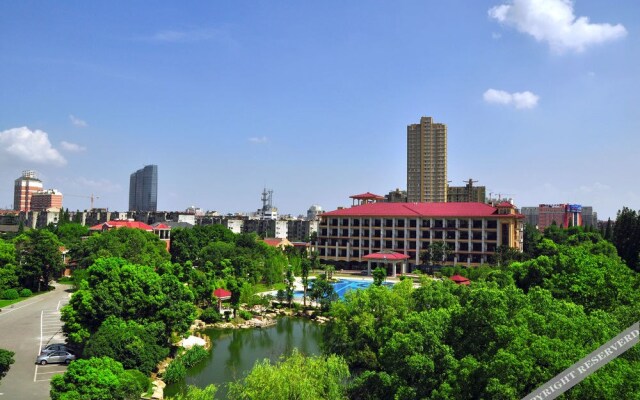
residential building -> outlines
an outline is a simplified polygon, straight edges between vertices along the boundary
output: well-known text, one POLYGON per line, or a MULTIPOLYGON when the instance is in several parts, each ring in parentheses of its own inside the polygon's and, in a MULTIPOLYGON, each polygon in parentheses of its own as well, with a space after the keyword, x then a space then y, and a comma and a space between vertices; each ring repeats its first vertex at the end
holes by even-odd
POLYGON ((22 171, 22 177, 15 179, 14 190, 14 205, 13 209, 16 211, 20 211, 27 212, 31 210, 31 198, 34 192, 43 191, 43 184, 41 180, 37 178, 35 171, 30 170, 22 171))
POLYGON ((464 186, 448 186, 447 193, 447 202, 479 202, 483 203, 486 202, 486 186, 475 186, 473 185, 476 181, 469 179, 464 186))
POLYGON ((350 268, 364 268, 366 264, 364 257, 370 254, 383 251, 390 251, 404 254, 410 258, 406 261, 411 269, 420 263, 420 253, 432 243, 444 241, 451 251, 445 263, 457 265, 476 266, 487 262, 498 246, 505 245, 522 251, 523 241, 523 217, 510 202, 504 202, 494 206, 478 202, 456 203, 398 203, 376 202, 340 209, 322 214, 319 226, 317 248, 321 260, 328 263, 340 264, 350 268))
POLYGON ((138 170, 130 175, 129 207, 129 211, 157 211, 157 194, 158 172, 157 165, 148 165, 143 168, 138 170))
POLYGON ((422 117, 419 124, 412 124, 407 126, 407 192, 408 202, 447 202, 447 125, 440 123, 435 123, 432 117, 422 117))
POLYGON ((62 209, 63 205, 63 195, 58 191, 54 189, 50 189, 46 190, 38 191, 32 194, 30 203, 30 207, 32 211, 58 211, 62 209))
POLYGON ((589 206, 584 207, 578 204, 566 204, 541 204, 537 207, 522 207, 521 213, 525 215, 526 223, 536 226, 541 231, 555 223, 557 226, 566 228, 572 226, 588 226, 597 227, 597 213, 593 211, 593 207, 589 206))
POLYGON ((391 191, 386 195, 384 197, 386 202, 407 202, 408 198, 407 197, 407 191, 397 188, 395 191, 391 191))

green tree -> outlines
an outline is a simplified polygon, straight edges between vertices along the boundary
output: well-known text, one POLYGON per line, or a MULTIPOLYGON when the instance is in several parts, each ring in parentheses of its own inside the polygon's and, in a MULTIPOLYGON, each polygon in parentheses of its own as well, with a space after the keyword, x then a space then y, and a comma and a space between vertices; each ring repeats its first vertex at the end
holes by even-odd
POLYGON ((46 230, 29 230, 16 238, 15 242, 17 257, 17 271, 20 285, 33 291, 47 290, 51 279, 60 276, 63 268, 62 257, 60 250, 62 244, 54 234, 46 230))
POLYGON ((434 242, 429 246, 432 256, 432 262, 439 264, 444 264, 450 252, 450 250, 446 242, 443 241, 439 242, 434 242))
POLYGON ((628 267, 640 273, 640 214, 624 206, 617 214, 613 232, 613 242, 621 258, 624 260, 628 267))
POLYGON ((86 268, 94 263, 98 258, 113 257, 117 257, 122 258, 134 264, 144 265, 157 268, 170 260, 170 255, 166 249, 166 244, 159 239, 155 234, 138 229, 128 228, 124 227, 99 233, 94 233, 85 240, 81 241, 77 246, 73 246, 70 250, 70 254, 73 259, 77 261, 80 267, 86 268))
POLYGON ((2 349, 0 349, 0 380, 6 375, 10 368, 10 365, 14 363, 14 361, 13 357, 15 354, 14 352, 2 349))
POLYGON ((292 302, 294 295, 295 282, 295 278, 293 274, 293 269, 290 265, 287 270, 285 279, 286 291, 286 297, 288 304, 289 308, 291 308, 292 302))
POLYGON ((87 237, 89 235, 89 231, 88 227, 81 225, 83 224, 69 222, 69 223, 60 224, 52 231, 59 239, 63 243, 65 247, 70 248, 75 245, 79 245, 83 237, 87 237))
POLYGON ((304 257, 301 262, 301 279, 303 287, 303 304, 306 308, 307 292, 309 284, 309 275, 311 268, 311 261, 306 257, 304 257))
POLYGON ((195 316, 195 308, 193 304, 193 293, 173 275, 167 273, 160 275, 154 271, 152 267, 129 264, 126 260, 118 258, 105 258, 97 260, 89 269, 86 289, 79 290, 74 293, 69 304, 62 309, 63 330, 67 335, 70 342, 81 346, 91 334, 95 333, 103 322, 112 315, 126 321, 135 321, 141 324, 148 324, 154 322, 163 322, 165 329, 165 339, 173 332, 183 333, 188 329, 195 316))
POLYGON ((106 319, 95 334, 91 336, 84 350, 84 357, 101 357, 106 356, 122 363, 123 367, 127 369, 136 369, 148 375, 154 370, 157 364, 169 354, 164 335, 164 326, 160 321, 142 325, 134 321, 127 321, 111 316, 106 319))
POLYGON ((52 400, 90 399, 95 400, 130 400, 139 399, 142 392, 146 390, 132 375, 127 373, 120 363, 108 357, 99 357, 101 358, 80 359, 71 363, 64 375, 56 375, 52 378, 50 394, 52 400))
POLYGON ((211 384, 203 389, 190 385, 186 387, 186 392, 177 394, 177 395, 164 398, 167 400, 209 400, 214 399, 217 389, 216 385, 211 384))
POLYGON ((287 400, 291 399, 308 400, 339 400, 346 399, 345 390, 345 381, 350 375, 347 365, 340 357, 333 355, 325 357, 305 357, 295 349, 289 358, 283 358, 273 366, 267 358, 261 362, 257 362, 247 376, 239 381, 230 384, 228 396, 233 399, 270 400, 287 400))
POLYGON ((386 268, 382 267, 378 267, 374 269, 372 273, 373 277, 373 284, 377 286, 381 286, 382 284, 386 279, 387 273, 386 268))
POLYGON ((320 275, 312 282, 311 291, 310 290, 311 296, 316 302, 320 304, 321 308, 326 311, 330 309, 332 302, 338 299, 338 296, 332 284, 328 281, 324 275, 320 275))

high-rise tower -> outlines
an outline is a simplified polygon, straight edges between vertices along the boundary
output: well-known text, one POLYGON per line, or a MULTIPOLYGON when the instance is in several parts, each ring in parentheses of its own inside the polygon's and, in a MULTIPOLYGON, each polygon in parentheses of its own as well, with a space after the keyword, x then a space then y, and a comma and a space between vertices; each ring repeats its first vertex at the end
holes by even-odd
POLYGON ((433 122, 432 117, 421 117, 419 124, 412 124, 407 126, 407 198, 408 202, 446 202, 447 198, 447 128, 445 124, 433 122))
POLYGON ((31 210, 31 196, 36 192, 44 190, 42 181, 37 178, 35 171, 28 170, 22 172, 22 176, 15 180, 14 191, 14 210, 27 212, 31 210))
POLYGON ((129 207, 129 211, 157 211, 157 188, 158 172, 157 165, 148 165, 143 168, 138 170, 130 175, 129 207))

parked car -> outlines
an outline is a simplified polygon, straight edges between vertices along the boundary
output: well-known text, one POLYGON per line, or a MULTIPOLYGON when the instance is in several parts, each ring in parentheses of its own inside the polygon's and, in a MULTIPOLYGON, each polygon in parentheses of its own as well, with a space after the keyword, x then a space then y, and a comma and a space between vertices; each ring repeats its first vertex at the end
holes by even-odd
POLYGON ((51 353, 55 351, 65 351, 70 352, 70 348, 69 350, 66 345, 62 343, 53 343, 55 344, 50 344, 46 346, 41 350, 40 354, 47 354, 51 353))
POLYGON ((63 363, 68 364, 72 361, 76 359, 75 355, 67 351, 55 351, 53 352, 39 355, 36 359, 37 364, 45 365, 49 363, 63 363))

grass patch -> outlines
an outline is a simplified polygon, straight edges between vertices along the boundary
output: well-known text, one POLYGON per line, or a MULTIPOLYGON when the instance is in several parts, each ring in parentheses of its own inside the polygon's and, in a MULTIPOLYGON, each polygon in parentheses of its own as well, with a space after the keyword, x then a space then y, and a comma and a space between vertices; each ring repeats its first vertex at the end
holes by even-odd
POLYGON ((19 299, 4 300, 0 300, 0 308, 3 308, 8 306, 19 302, 25 300, 29 298, 17 298, 19 299))
POLYGON ((73 284, 74 282, 73 278, 69 277, 62 277, 58 279, 57 278, 57 282, 63 284, 73 284))

